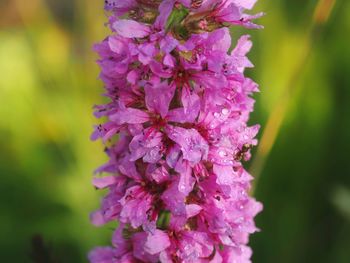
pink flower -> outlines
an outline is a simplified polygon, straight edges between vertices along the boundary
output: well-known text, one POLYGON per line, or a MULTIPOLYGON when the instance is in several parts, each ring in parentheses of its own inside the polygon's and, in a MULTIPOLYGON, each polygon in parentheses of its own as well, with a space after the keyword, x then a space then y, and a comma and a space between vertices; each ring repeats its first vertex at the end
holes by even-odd
POLYGON ((226 0, 228 1, 222 0, 224 1, 215 1, 218 3, 215 7, 211 12, 209 16, 210 19, 213 19, 218 22, 226 22, 235 25, 240 25, 244 26, 248 28, 261 28, 261 26, 255 24, 250 21, 259 18, 264 15, 264 13, 260 13, 256 15, 248 15, 244 13, 244 9, 251 9, 256 1, 248 0, 249 1, 239 0, 226 0))
MULTIPOLYGON (((204 259, 209 259, 214 251, 214 246, 212 241, 207 234, 203 232, 193 231, 171 231, 170 234, 171 246, 165 251, 160 254, 160 262, 168 263, 175 262, 199 262, 204 259)), ((208 260, 203 262, 209 262, 208 260)))
POLYGON ((151 31, 149 26, 137 22, 132 20, 117 20, 117 21, 113 23, 112 28, 121 36, 127 38, 141 38, 145 37, 150 34, 151 31))
POLYGON ((96 248, 90 252, 88 257, 90 262, 93 263, 111 263, 113 262, 114 252, 113 254, 113 249, 109 247, 98 247, 96 248))
POLYGON ((93 263, 175 262, 226 263, 236 262, 249 263, 252 252, 248 245, 250 234, 258 231, 253 219, 263 206, 248 194, 253 177, 244 169, 242 162, 250 159, 252 147, 257 144, 256 135, 259 129, 258 125, 248 126, 249 116, 254 107, 253 93, 258 91, 258 85, 244 75, 244 69, 254 67, 246 55, 253 45, 248 36, 242 36, 230 53, 231 38, 227 24, 240 25, 251 28, 260 28, 251 22, 262 14, 250 16, 244 13, 252 8, 257 0, 209 0, 205 1, 179 0, 111 0, 105 2, 105 9, 110 13, 109 22, 112 34, 94 47, 100 57, 98 63, 101 68, 100 77, 106 89, 104 95, 110 102, 95 106, 95 116, 102 119, 102 124, 96 125, 91 140, 102 139, 109 160, 97 170, 92 184, 98 189, 105 189, 109 192, 103 197, 100 208, 91 214, 91 222, 99 227, 110 221, 119 221, 119 226, 112 237, 112 247, 97 247, 88 254, 89 261, 93 263), (101 172, 109 175, 100 176, 101 172))
POLYGON ((179 127, 170 127, 166 132, 169 138, 175 142, 179 145, 183 155, 183 158, 195 164, 207 158, 209 147, 208 143, 203 138, 196 129, 186 129, 179 127))

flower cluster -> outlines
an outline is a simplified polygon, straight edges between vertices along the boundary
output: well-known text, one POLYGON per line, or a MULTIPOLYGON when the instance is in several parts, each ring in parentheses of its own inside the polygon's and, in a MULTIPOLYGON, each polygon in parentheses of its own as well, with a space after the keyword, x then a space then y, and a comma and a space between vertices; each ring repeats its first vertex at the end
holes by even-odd
POLYGON ((259 89, 256 83, 244 76, 244 69, 253 66, 246 56, 252 44, 248 36, 242 36, 232 50, 228 25, 239 25, 249 28, 260 28, 251 21, 262 14, 249 15, 244 12, 252 8, 257 0, 105 0, 105 8, 110 14, 108 23, 113 33, 94 47, 100 57, 101 77, 105 86, 105 95, 110 101, 106 104, 96 106, 95 116, 106 120, 96 127, 91 139, 102 138, 110 161, 98 169, 96 173, 109 173, 105 177, 96 176, 92 182, 97 189, 108 188, 108 194, 103 198, 101 208, 90 215, 94 225, 102 225, 111 221, 119 221, 119 227, 114 233, 111 247, 99 247, 90 252, 89 259, 91 263, 128 262, 211 262, 215 263, 250 262, 251 249, 247 246, 249 235, 257 230, 253 218, 263 207, 248 195, 252 178, 242 166, 242 161, 249 160, 251 147, 257 144, 256 135, 260 127, 247 125, 249 114, 253 109, 254 101, 250 96, 259 89))

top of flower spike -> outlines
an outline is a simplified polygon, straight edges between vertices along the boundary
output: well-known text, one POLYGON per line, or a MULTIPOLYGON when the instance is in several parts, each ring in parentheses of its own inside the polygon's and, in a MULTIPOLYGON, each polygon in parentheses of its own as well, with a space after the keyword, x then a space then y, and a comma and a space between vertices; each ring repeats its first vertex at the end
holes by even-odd
POLYGON ((105 0, 105 10, 113 12, 117 17, 128 13, 128 17, 136 21, 150 24, 154 24, 154 28, 162 30, 177 27, 177 31, 186 32, 186 35, 193 33, 209 32, 228 24, 244 26, 248 28, 259 28, 263 27, 250 22, 260 17, 264 14, 262 12, 255 15, 248 15, 243 12, 253 7, 257 0, 162 0, 105 0))
MULTIPOLYGON (((118 9, 129 8, 137 5, 138 4, 143 4, 151 6, 156 6, 165 1, 159 0, 105 0, 105 9, 107 10, 118 9)), ((181 1, 177 1, 183 4, 188 7, 196 8, 200 8, 202 5, 207 6, 217 3, 222 2, 222 0, 179 0, 181 1)), ((233 3, 239 7, 241 7, 247 9, 251 9, 255 4, 257 0, 227 0, 223 2, 225 2, 229 4, 233 3)), ((172 2, 174 3, 175 1, 166 1, 168 2, 172 2)))

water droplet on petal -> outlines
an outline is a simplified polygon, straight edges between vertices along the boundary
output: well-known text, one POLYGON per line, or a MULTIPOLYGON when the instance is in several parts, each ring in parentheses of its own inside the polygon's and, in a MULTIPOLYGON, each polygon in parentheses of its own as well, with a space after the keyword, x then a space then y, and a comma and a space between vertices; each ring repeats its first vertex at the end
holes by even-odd
POLYGON ((227 156, 227 152, 223 150, 220 150, 219 152, 219 156, 222 157, 226 157, 227 156))
POLYGON ((185 185, 181 184, 180 183, 179 188, 180 191, 184 191, 185 189, 185 185))
POLYGON ((222 114, 226 116, 227 115, 229 114, 229 109, 225 108, 223 109, 222 110, 222 114))
POLYGON ((242 223, 244 222, 244 217, 239 217, 238 219, 237 217, 236 223, 239 223, 237 224, 242 223))

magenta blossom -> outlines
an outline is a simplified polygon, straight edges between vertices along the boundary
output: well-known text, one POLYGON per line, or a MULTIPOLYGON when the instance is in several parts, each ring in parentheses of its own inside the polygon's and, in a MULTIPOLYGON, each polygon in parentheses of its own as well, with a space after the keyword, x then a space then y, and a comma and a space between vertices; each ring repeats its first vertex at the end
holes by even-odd
POLYGON ((110 13, 109 24, 112 34, 94 47, 99 56, 100 76, 105 86, 104 96, 108 98, 109 103, 95 106, 95 116, 105 121, 95 127, 91 140, 101 138, 105 146, 105 151, 109 158, 108 162, 96 170, 97 174, 105 173, 109 175, 93 177, 93 185, 98 189, 107 189, 108 193, 102 200, 101 207, 90 215, 92 223, 99 226, 112 221, 119 221, 119 226, 114 233, 111 247, 97 247, 88 254, 89 261, 93 263, 135 263, 139 262, 184 263, 196 262, 205 263, 249 263, 253 251, 248 247, 249 235, 257 231, 253 218, 262 210, 262 205, 249 195, 252 178, 241 163, 250 159, 250 150, 257 142, 258 125, 248 126, 247 122, 254 106, 253 93, 258 91, 258 85, 244 75, 244 69, 254 67, 246 56, 253 45, 248 36, 242 36, 231 50, 231 37, 227 25, 239 25, 249 28, 261 28, 252 22, 262 14, 250 15, 245 12, 252 9, 257 0, 107 0, 104 7, 110 13))

